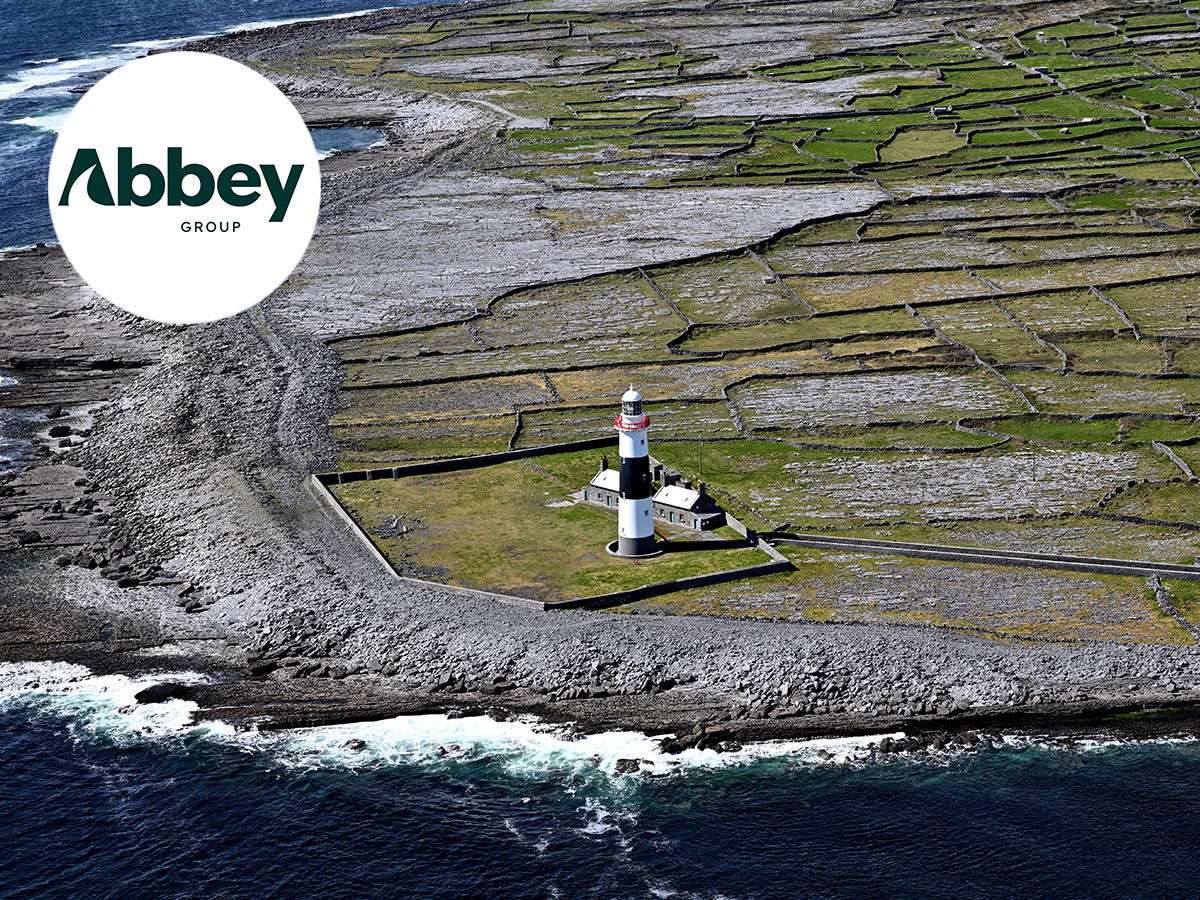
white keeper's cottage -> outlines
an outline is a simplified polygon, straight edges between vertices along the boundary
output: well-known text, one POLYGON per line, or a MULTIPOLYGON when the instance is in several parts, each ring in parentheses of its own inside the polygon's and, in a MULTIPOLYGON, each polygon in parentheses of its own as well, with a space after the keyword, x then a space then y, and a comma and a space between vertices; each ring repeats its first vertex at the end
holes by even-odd
MULTIPOLYGON (((662 486, 652 496, 653 518, 682 527, 697 530, 713 530, 726 524, 725 513, 707 492, 703 482, 693 483, 683 480, 680 474, 654 461, 653 466, 654 480, 662 486)), ((620 478, 618 470, 609 468, 607 459, 602 459, 600 469, 590 482, 582 491, 583 500, 594 505, 617 509, 620 497, 620 478)))

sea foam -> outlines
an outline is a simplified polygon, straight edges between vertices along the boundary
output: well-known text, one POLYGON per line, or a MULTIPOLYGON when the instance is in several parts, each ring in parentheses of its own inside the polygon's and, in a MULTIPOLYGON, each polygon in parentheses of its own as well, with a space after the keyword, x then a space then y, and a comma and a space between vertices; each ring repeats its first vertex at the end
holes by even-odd
POLYGON ((216 32, 115 44, 106 51, 97 55, 71 59, 53 57, 31 61, 22 67, 0 74, 0 101, 45 88, 58 88, 44 93, 67 93, 66 88, 81 77, 95 75, 118 67, 153 50, 171 48, 218 34, 230 34, 319 20, 348 18, 376 11, 377 7, 348 13, 244 23, 216 32))
POLYGON ((58 94, 68 95, 67 83, 114 68, 136 57, 144 54, 144 50, 129 47, 97 56, 66 60, 56 60, 26 67, 5 73, 8 80, 0 82, 0 101, 7 100, 22 94, 37 91, 39 96, 58 94))
MULTIPOLYGON (((69 721, 77 736, 125 744, 156 740, 188 733, 233 735, 234 729, 221 723, 193 724, 193 715, 197 708, 196 703, 174 699, 158 704, 138 704, 134 696, 143 689, 167 679, 160 675, 147 675, 132 679, 122 675, 97 675, 82 666, 58 662, 0 663, 0 709, 11 709, 19 706, 62 716, 69 721)), ((182 683, 200 683, 206 680, 205 676, 192 672, 174 672, 169 680, 182 683)))
POLYGON ((279 731, 238 730, 223 722, 195 722, 196 703, 175 699, 157 704, 137 704, 135 694, 159 682, 204 683, 207 677, 195 672, 154 673, 131 678, 123 675, 96 675, 83 666, 53 662, 0 664, 0 710, 21 707, 57 714, 71 721, 79 736, 121 743, 161 741, 187 735, 236 744, 244 751, 263 755, 269 765, 298 770, 333 768, 357 770, 404 766, 446 770, 482 764, 517 782, 535 782, 556 777, 585 784, 599 780, 627 783, 689 772, 755 765, 764 761, 786 761, 796 764, 829 765, 865 759, 878 736, 752 744, 732 754, 692 748, 674 756, 659 750, 659 737, 633 731, 610 731, 584 736, 568 726, 550 725, 525 716, 501 722, 486 716, 455 718, 439 714, 403 716, 383 720, 279 731), (618 762, 637 760, 637 775, 618 772, 618 762))
POLYGON ((269 20, 246 23, 228 29, 225 33, 235 34, 248 31, 277 28, 281 26, 311 22, 351 18, 382 10, 390 7, 376 7, 357 11, 335 14, 326 14, 314 16, 276 20, 269 20))
POLYGON ((56 108, 10 121, 6 124, 25 126, 57 134, 63 127, 70 112, 70 108, 56 108))
MULTIPOLYGON (((450 773, 485 768, 516 785, 558 781, 570 792, 623 785, 628 789, 659 778, 679 778, 695 773, 751 768, 764 773, 782 768, 863 765, 873 761, 873 747, 884 735, 752 743, 729 753, 692 749, 670 755, 659 750, 660 737, 630 730, 580 734, 569 726, 548 724, 526 716, 501 721, 485 716, 454 718, 441 714, 402 716, 383 720, 277 731, 240 730, 220 721, 195 721, 196 703, 175 699, 156 704, 138 704, 134 695, 149 686, 167 681, 194 685, 208 680, 197 672, 150 673, 133 678, 122 675, 97 675, 81 665, 50 662, 0 664, 0 709, 24 708, 65 717, 78 737, 122 744, 176 740, 184 736, 236 745, 240 751, 260 756, 266 766, 299 772, 323 769, 362 771, 406 767, 450 773)), ((1131 743, 1125 738, 1098 736, 1081 740, 1032 735, 1005 735, 997 744, 1012 753, 1028 749, 1099 753, 1131 743)), ((587 827, 606 831, 614 823, 600 816, 587 827)), ((1164 743, 1195 742, 1195 737, 1177 736, 1154 739, 1164 743)), ((956 754, 931 755, 922 762, 946 762, 956 754)), ((886 735, 895 741, 906 737, 898 732, 886 735)))

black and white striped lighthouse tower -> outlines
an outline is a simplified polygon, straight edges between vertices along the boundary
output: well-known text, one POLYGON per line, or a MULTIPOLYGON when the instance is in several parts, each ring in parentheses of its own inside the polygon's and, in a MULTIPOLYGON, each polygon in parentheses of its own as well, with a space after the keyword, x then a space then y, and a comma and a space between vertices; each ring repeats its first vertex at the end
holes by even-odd
POLYGON ((652 507, 652 489, 647 440, 647 432, 650 422, 644 412, 642 395, 632 387, 621 397, 621 414, 616 418, 615 425, 619 435, 620 478, 618 513, 618 536, 616 555, 630 557, 654 555, 656 547, 652 507))

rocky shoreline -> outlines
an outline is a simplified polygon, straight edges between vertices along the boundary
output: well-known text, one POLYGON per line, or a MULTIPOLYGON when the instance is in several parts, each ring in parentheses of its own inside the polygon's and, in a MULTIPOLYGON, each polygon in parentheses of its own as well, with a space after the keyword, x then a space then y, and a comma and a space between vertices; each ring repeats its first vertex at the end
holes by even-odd
MULTIPOLYGON (((1106 733, 1143 736, 1195 731, 1200 705, 1200 655, 1194 647, 1095 642, 1060 644, 1004 642, 916 626, 826 625, 739 619, 586 612, 545 613, 492 604, 438 589, 396 582, 303 487, 305 475, 333 466, 327 427, 341 373, 321 339, 376 328, 380 313, 313 297, 298 277, 252 312, 213 325, 177 327, 141 322, 114 310, 82 285, 57 249, 42 247, 0 258, 0 311, 13 326, 0 342, 0 368, 19 380, 1 389, 4 405, 24 416, 33 435, 28 466, 0 486, 0 661, 67 660, 104 672, 210 671, 212 683, 166 690, 199 703, 199 716, 264 728, 300 727, 424 712, 535 716, 587 730, 628 729, 668 735, 667 750, 789 738, 902 732, 921 736, 896 747, 972 746, 981 733, 1013 729, 1059 734, 1106 733)), ((323 166, 326 211, 310 254, 318 260, 328 235, 353 227, 359 198, 411 186, 430 176, 467 181, 497 119, 492 113, 433 98, 438 115, 394 125, 390 147, 336 155, 323 166)), ((377 121, 413 98, 362 91, 331 79, 296 79, 284 87, 323 122, 377 121)), ((249 59, 353 27, 342 20, 216 38, 200 47, 249 59)), ((539 260, 535 271, 513 251, 512 268, 476 276, 495 294, 525 280, 577 275, 578 262, 539 260)), ((497 239, 488 223, 463 221, 454 236, 457 256, 423 260, 447 268, 497 239)), ((372 14, 409 18, 435 14, 428 8, 372 14)), ((415 318, 431 313, 425 298, 413 300, 415 318)), ((689 251, 683 243, 655 253, 689 251)))

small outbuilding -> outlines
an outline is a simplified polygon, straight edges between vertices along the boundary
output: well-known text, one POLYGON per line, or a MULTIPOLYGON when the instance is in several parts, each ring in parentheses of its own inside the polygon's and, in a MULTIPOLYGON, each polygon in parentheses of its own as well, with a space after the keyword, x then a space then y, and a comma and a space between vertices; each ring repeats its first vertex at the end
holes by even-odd
MULTIPOLYGON (((652 513, 654 518, 680 527, 702 530, 712 530, 727 524, 724 511, 707 492, 704 482, 693 483, 683 480, 679 474, 661 465, 654 465, 654 477, 661 485, 652 498, 652 513)), ((617 509, 620 497, 620 471, 608 467, 607 459, 602 459, 601 468, 581 493, 585 503, 617 509)))
POLYGON ((690 482, 679 482, 666 475, 668 479, 652 498, 653 517, 678 525, 699 530, 713 530, 726 524, 725 513, 708 494, 704 482, 699 482, 693 487, 690 482))
POLYGON ((586 502, 617 509, 620 497, 620 478, 619 471, 608 467, 607 459, 602 459, 601 468, 591 481, 588 486, 583 489, 583 498, 586 502))

